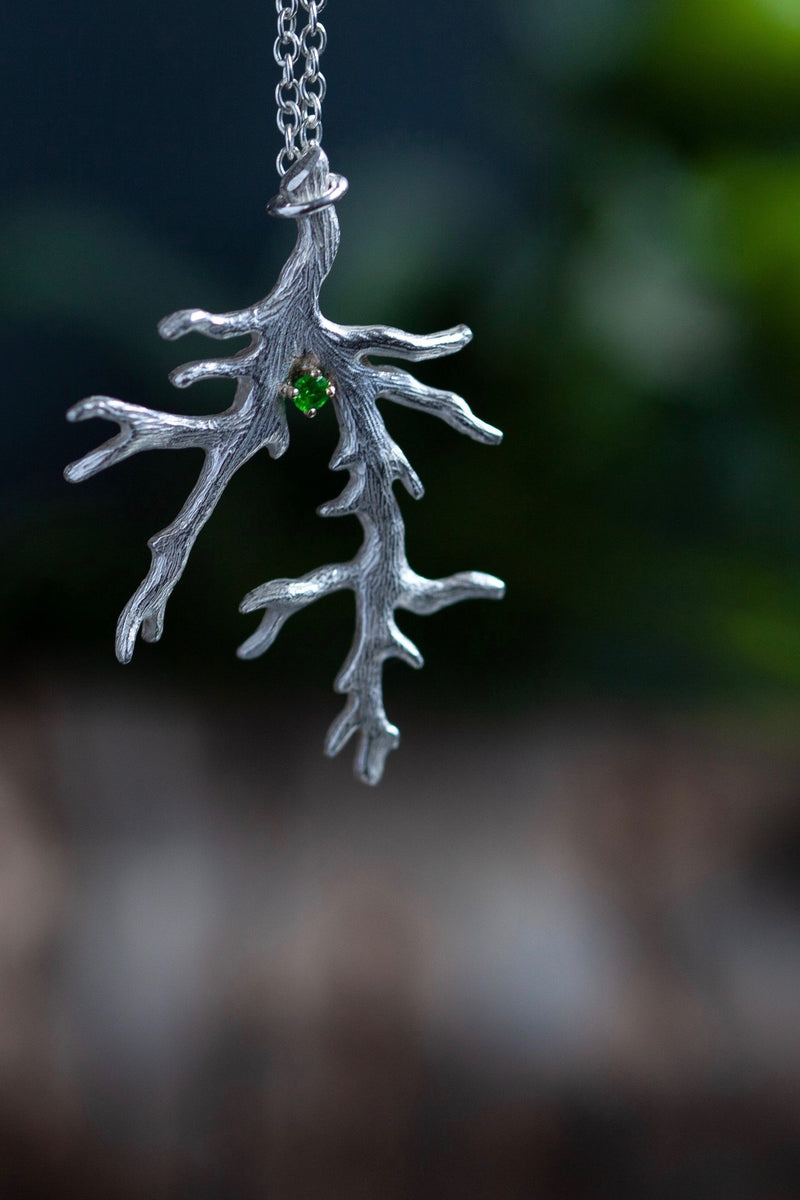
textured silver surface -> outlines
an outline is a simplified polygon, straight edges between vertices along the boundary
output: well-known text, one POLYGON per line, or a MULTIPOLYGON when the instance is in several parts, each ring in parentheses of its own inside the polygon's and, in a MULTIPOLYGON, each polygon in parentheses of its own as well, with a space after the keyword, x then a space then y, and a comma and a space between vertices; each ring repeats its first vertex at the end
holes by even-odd
POLYGON ((501 442, 501 432, 475 417, 459 395, 425 386, 402 368, 371 363, 370 355, 420 361, 459 351, 472 339, 465 325, 422 337, 384 326, 346 327, 329 322, 319 310, 319 289, 331 269, 339 244, 339 226, 334 206, 314 207, 331 184, 327 158, 319 147, 309 146, 283 177, 281 191, 286 205, 309 204, 312 210, 297 218, 298 240, 271 294, 248 309, 218 315, 192 308, 165 318, 158 326, 163 337, 173 340, 195 330, 219 340, 249 333, 251 345, 231 357, 191 363, 172 372, 171 381, 181 389, 203 379, 224 377, 238 380, 232 407, 218 415, 195 417, 162 413, 99 395, 81 401, 66 414, 71 422, 101 417, 119 424, 119 434, 65 469, 66 479, 76 483, 142 450, 201 447, 207 457, 197 483, 174 522, 150 540, 151 569, 119 617, 116 644, 119 661, 130 661, 138 633, 151 642, 161 638, 167 601, 185 566, 193 544, 235 471, 264 447, 276 458, 288 449, 289 435, 282 389, 303 362, 315 360, 335 387, 334 405, 341 435, 330 469, 350 472, 342 495, 318 509, 322 516, 356 515, 364 530, 363 544, 351 562, 317 568, 298 580, 278 579, 254 589, 240 605, 243 612, 265 611, 259 627, 238 651, 241 658, 252 659, 267 650, 290 615, 337 590, 352 589, 356 599, 356 632, 351 651, 336 681, 336 690, 349 698, 329 732, 325 750, 333 756, 357 733, 356 773, 371 785, 381 779, 387 754, 398 745, 399 732, 387 719, 383 703, 382 666, 391 657, 421 667, 420 651, 398 629, 394 616, 398 608, 425 615, 467 598, 502 598, 504 583, 489 575, 470 571, 435 580, 417 575, 406 559, 403 521, 392 486, 399 480, 414 499, 423 496, 423 485, 400 448, 390 437, 376 403, 380 397, 439 417, 460 432, 488 445, 501 442))

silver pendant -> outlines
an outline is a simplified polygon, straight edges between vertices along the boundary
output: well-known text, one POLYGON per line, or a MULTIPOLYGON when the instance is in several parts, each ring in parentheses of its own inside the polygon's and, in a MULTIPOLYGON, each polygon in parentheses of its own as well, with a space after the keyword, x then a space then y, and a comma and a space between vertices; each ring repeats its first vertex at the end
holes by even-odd
POLYGON ((419 361, 454 353, 467 345, 473 335, 465 325, 421 337, 383 326, 345 327, 326 320, 319 308, 320 287, 332 268, 341 237, 334 204, 347 190, 347 181, 329 172, 327 156, 317 145, 310 145, 288 170, 269 209, 273 215, 296 218, 299 238, 271 294, 247 309, 220 315, 194 309, 179 311, 159 323, 160 335, 171 340, 196 331, 218 340, 250 334, 250 346, 231 357, 191 363, 171 373, 172 384, 181 388, 210 377, 238 380, 232 407, 216 415, 195 417, 163 413, 104 396, 92 396, 76 404, 66 415, 73 422, 98 417, 118 423, 117 435, 66 468, 66 479, 76 483, 143 450, 201 447, 206 457, 199 479, 176 519, 148 542, 153 557, 149 571, 118 619, 116 655, 123 664, 131 660, 137 636, 154 643, 162 636, 166 604, 183 571, 195 541, 234 473, 262 448, 277 459, 289 447, 286 400, 305 401, 308 415, 329 398, 335 409, 341 435, 330 469, 349 471, 349 480, 340 497, 320 507, 320 516, 356 516, 363 527, 364 541, 352 562, 319 567, 297 580, 277 579, 250 591, 240 606, 242 612, 265 611, 258 629, 238 650, 239 657, 251 660, 267 650, 290 615, 333 592, 350 588, 356 597, 356 631, 352 648, 334 686, 348 701, 328 733, 325 752, 335 756, 357 732, 356 774, 372 785, 380 781, 388 753, 399 744, 399 730, 387 720, 383 698, 383 663, 394 657, 421 668, 423 657, 394 621, 397 608, 425 615, 467 598, 502 598, 505 584, 493 576, 471 571, 432 581, 415 573, 406 559, 403 519, 392 487, 397 480, 418 500, 424 487, 404 454, 389 435, 376 403, 379 397, 438 416, 458 431, 486 444, 499 444, 502 432, 476 418, 460 396, 426 386, 402 369, 370 362, 370 355, 419 361))

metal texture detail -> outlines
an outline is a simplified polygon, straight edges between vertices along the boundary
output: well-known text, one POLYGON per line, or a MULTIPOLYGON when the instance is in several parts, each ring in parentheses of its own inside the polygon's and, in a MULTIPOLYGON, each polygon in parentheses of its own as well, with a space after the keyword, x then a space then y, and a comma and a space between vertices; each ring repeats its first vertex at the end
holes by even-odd
POLYGON ((425 615, 467 598, 502 598, 505 584, 491 575, 468 571, 438 580, 417 575, 406 560, 404 523, 393 488, 399 480, 414 499, 422 496, 424 487, 399 446, 390 437, 376 402, 382 398, 434 415, 481 443, 499 444, 502 433, 477 418, 460 396, 424 385, 403 369, 371 363, 371 355, 420 361, 453 353, 467 345, 473 335, 465 325, 430 335, 415 335, 384 326, 345 327, 326 320, 319 308, 319 292, 339 249, 339 224, 333 204, 316 206, 332 186, 327 157, 318 146, 309 146, 281 180, 282 204, 299 206, 297 242, 271 294, 247 309, 217 315, 196 308, 178 312, 160 322, 160 335, 171 340, 195 331, 220 340, 249 333, 250 345, 232 357, 191 363, 174 371, 169 378, 180 389, 209 377, 238 380, 233 404, 223 413, 198 417, 161 413, 102 395, 79 401, 67 414, 71 422, 99 417, 118 423, 120 433, 66 468, 66 479, 76 483, 143 450, 202 447, 206 458, 198 480, 176 520, 149 541, 152 557, 150 571, 120 615, 115 648, 121 663, 130 661, 138 634, 151 643, 161 637, 166 606, 196 539, 234 473, 262 448, 277 458, 289 447, 285 387, 302 363, 317 362, 329 381, 341 436, 330 469, 350 472, 342 495, 318 509, 321 516, 356 516, 363 527, 363 543, 351 562, 321 567, 296 580, 278 579, 254 589, 241 604, 242 612, 265 611, 258 629, 237 651, 246 660, 266 652, 291 614, 336 591, 351 588, 356 598, 356 632, 351 651, 336 681, 336 690, 349 698, 327 735, 326 753, 336 755, 353 735, 359 734, 355 773, 370 785, 380 781, 388 753, 398 745, 399 732, 386 718, 383 696, 383 664, 394 657, 420 668, 421 654, 395 623, 396 609, 425 615))

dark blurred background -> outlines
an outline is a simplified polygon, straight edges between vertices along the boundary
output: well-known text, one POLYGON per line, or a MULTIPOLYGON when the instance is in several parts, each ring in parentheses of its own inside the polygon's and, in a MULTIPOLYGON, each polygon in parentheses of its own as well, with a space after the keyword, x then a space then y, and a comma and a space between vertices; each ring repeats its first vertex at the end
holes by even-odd
POLYGON ((230 401, 226 385, 172 390, 166 373, 204 349, 160 342, 155 323, 176 307, 238 308, 267 293, 294 234, 264 214, 275 179, 273 6, 265 0, 141 0, 137 5, 4 0, 0 30, 0 321, 6 424, 3 443, 0 734, 0 1195, 91 1200, 389 1200, 399 1198, 793 1200, 800 1192, 800 808, 800 0, 411 0, 327 5, 325 148, 352 188, 340 208, 343 248, 322 300, 331 318, 429 331, 466 320, 476 339, 463 355, 419 368, 426 381, 459 390, 507 439, 491 451, 416 413, 387 407, 386 420, 428 487, 420 505, 404 499, 411 565, 431 576, 476 567, 507 579, 508 599, 403 622, 426 656, 426 671, 387 670, 387 706, 405 739, 377 792, 352 781, 350 747, 333 763, 321 756, 324 731, 341 706, 330 685, 351 641, 352 602, 338 596, 294 618, 265 659, 243 665, 233 651, 255 626, 237 604, 256 584, 351 555, 359 541, 355 521, 318 521, 313 510, 341 487, 326 466, 336 440, 332 411, 296 422, 284 460, 255 459, 230 486, 170 603, 164 640, 121 669, 112 655, 115 618, 147 568, 146 538, 173 518, 198 472, 195 455, 146 454, 73 489, 60 471, 110 432, 104 423, 67 427, 64 410, 97 391, 172 411, 215 411, 230 401))

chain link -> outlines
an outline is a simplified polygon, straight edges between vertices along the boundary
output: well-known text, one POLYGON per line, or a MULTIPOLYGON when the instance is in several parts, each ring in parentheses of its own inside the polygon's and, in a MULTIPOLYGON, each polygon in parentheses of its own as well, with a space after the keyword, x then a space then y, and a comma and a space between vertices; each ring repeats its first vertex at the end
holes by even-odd
POLYGON ((274 46, 274 58, 283 71, 275 92, 277 107, 277 124, 284 141, 276 162, 278 173, 281 178, 298 155, 310 145, 320 145, 322 138, 322 105, 327 89, 326 80, 320 69, 320 59, 327 45, 327 32, 319 17, 328 0, 276 0, 278 34, 274 46), (299 35, 297 27, 301 9, 307 16, 307 22, 299 35), (302 70, 297 66, 303 59, 302 70))

